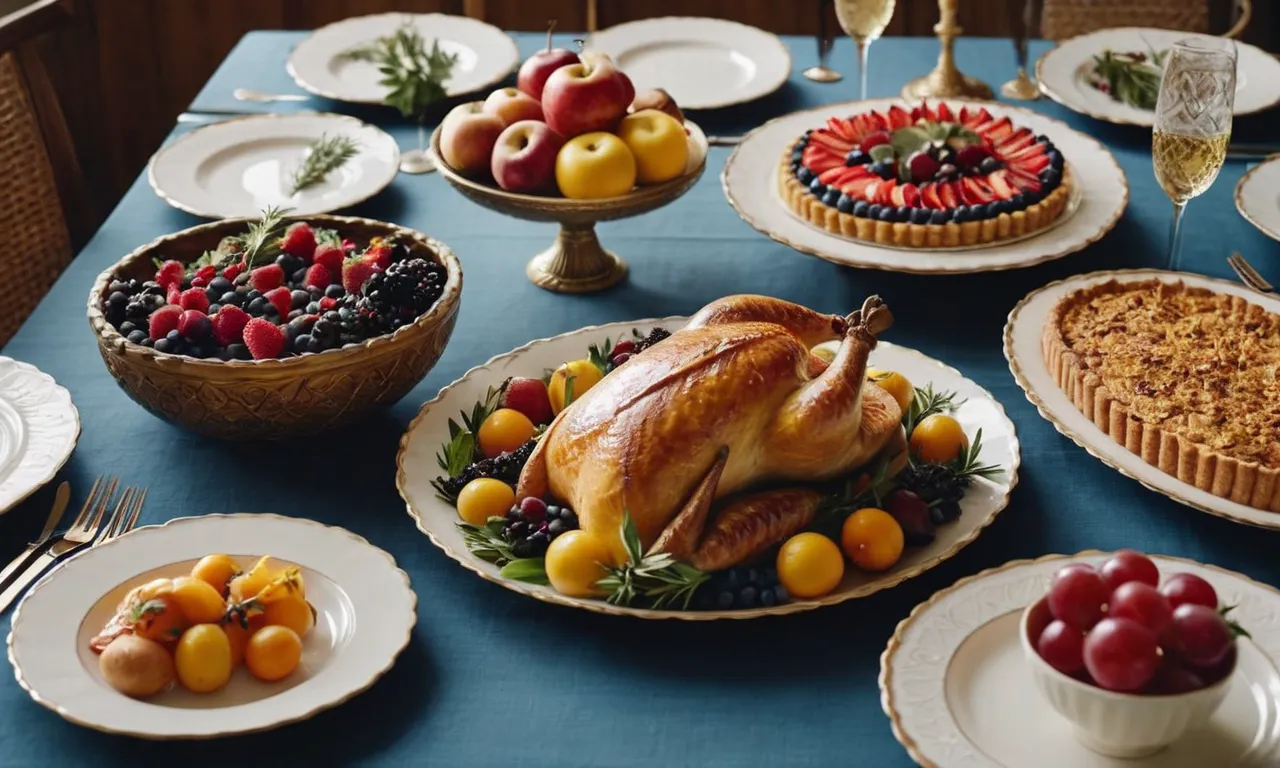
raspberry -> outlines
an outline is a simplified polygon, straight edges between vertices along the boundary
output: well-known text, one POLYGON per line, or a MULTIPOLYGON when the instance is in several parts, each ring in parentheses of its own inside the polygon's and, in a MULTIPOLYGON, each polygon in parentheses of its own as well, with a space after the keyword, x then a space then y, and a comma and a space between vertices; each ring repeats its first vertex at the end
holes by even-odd
POLYGON ((250 274, 250 283, 254 289, 264 293, 280 286, 285 282, 285 273, 281 266, 274 264, 270 264, 252 270, 250 274))
POLYGON ((337 306, 337 301, 334 297, 324 296, 319 300, 318 305, 321 312, 326 312, 337 306))
POLYGON ((212 265, 206 265, 199 268, 195 274, 195 278, 201 279, 206 285, 217 276, 217 268, 212 265))
POLYGON ((269 321, 261 318, 251 318, 245 326, 243 332, 244 342, 254 359, 277 358, 285 347, 285 336, 281 329, 269 321))
POLYGON ((206 291, 202 288, 198 287, 194 287, 180 293, 178 303, 184 310, 198 310, 202 312, 207 312, 209 308, 210 304, 206 291))
POLYGON ((148 317, 150 338, 154 341, 164 338, 169 332, 178 328, 179 320, 184 310, 179 306, 171 304, 158 309, 148 317))
POLYGON ((332 283, 331 274, 330 270, 324 265, 317 260, 307 271, 304 280, 304 286, 318 288, 323 290, 332 283))
POLYGON ((243 342, 243 329, 251 317, 244 310, 233 305, 223 305, 212 320, 214 336, 220 346, 229 346, 230 344, 243 342))
POLYGON ((166 296, 166 304, 178 305, 182 291, 180 285, 181 284, 171 284, 167 287, 166 296))
POLYGON ((351 294, 359 294, 362 286, 377 270, 373 262, 360 258, 353 258, 343 262, 342 273, 342 283, 345 290, 351 294))
POLYGON ((280 287, 271 290, 264 293, 264 298, 276 307, 280 322, 284 322, 287 318, 291 309, 291 292, 288 288, 280 287))
POLYGON ((183 264, 174 260, 164 261, 155 275, 155 281, 166 288, 172 284, 180 285, 183 279, 185 272, 185 268, 183 264))
POLYGON ((233 281, 244 271, 245 266, 242 260, 225 268, 222 273, 223 277, 229 280, 233 281))
POLYGON ((341 242, 342 250, 347 253, 355 252, 357 246, 356 242, 350 238, 344 238, 341 242))
POLYGON ((306 222, 297 222, 288 227, 281 241, 281 249, 286 252, 305 261, 310 261, 316 249, 316 242, 314 232, 306 222))

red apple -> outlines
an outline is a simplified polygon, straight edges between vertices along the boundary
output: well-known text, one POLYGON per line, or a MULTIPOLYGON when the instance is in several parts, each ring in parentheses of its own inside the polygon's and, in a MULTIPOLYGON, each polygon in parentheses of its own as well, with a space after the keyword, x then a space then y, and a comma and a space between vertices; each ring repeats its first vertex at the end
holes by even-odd
POLYGON ((445 162, 457 171, 467 174, 481 174, 489 169, 491 157, 495 143, 506 126, 502 118, 483 110, 484 102, 476 101, 459 105, 448 113, 442 123, 440 141, 441 153, 445 162))
POLYGON ((502 189, 519 193, 532 193, 544 190, 551 186, 555 176, 556 157, 564 143, 564 139, 556 133, 544 122, 532 120, 523 120, 508 126, 499 137, 493 151, 491 168, 493 177, 502 189))
POLYGON ((484 102, 484 111, 499 116, 507 126, 523 120, 530 120, 543 121, 543 113, 540 101, 516 88, 508 87, 494 91, 484 102))
POLYGON ((634 96, 634 89, 609 58, 599 54, 585 54, 582 62, 562 67, 551 74, 544 87, 541 102, 547 125, 567 139, 590 132, 611 130, 625 114, 634 96))
POLYGON ((548 27, 546 48, 535 53, 523 62, 518 73, 517 85, 519 90, 536 99, 541 100, 544 85, 551 74, 561 67, 579 62, 578 55, 565 49, 552 47, 552 32, 556 24, 552 20, 548 27))

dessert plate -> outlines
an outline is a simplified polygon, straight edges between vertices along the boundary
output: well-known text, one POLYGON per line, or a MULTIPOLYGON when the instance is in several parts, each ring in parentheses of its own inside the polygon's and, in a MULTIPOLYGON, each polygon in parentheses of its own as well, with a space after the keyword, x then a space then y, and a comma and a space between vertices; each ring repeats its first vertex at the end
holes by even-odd
POLYGON ((405 21, 411 21, 423 37, 429 51, 432 41, 438 41, 443 52, 459 57, 445 86, 449 96, 458 96, 490 87, 507 77, 519 64, 519 54, 515 41, 500 29, 477 19, 436 13, 422 14, 386 13, 345 19, 319 28, 295 46, 287 61, 287 70, 301 88, 319 96, 340 101, 381 105, 389 89, 380 83, 382 77, 376 65, 370 62, 346 60, 342 54, 352 49, 373 43, 378 38, 393 35, 405 21))
POLYGON ((54 569, 33 588, 14 613, 7 651, 18 682, 34 700, 68 720, 92 729, 150 739, 206 738, 261 731, 308 718, 367 689, 390 668, 407 643, 416 620, 416 598, 407 576, 388 554, 346 530, 303 519, 264 514, 212 515, 176 519, 159 526, 146 526, 83 553, 54 569), (266 553, 282 563, 299 565, 317 616, 314 629, 305 637, 300 667, 277 683, 262 683, 238 671, 224 688, 209 694, 192 694, 177 688, 142 702, 117 693, 100 676, 97 656, 87 647, 129 589, 153 579, 187 574, 195 562, 211 552, 222 552, 244 560, 266 553))
POLYGON ((778 160, 785 148, 806 130, 823 125, 831 115, 848 115, 906 104, 898 99, 880 99, 827 105, 777 118, 748 133, 730 156, 721 175, 722 186, 731 206, 754 228, 778 242, 799 251, 843 265, 911 273, 952 274, 1013 269, 1034 265, 1073 253, 1100 239, 1115 225, 1128 203, 1128 180, 1110 152, 1096 140, 1031 110, 994 103, 947 100, 954 109, 966 105, 985 107, 993 116, 1008 115, 1016 122, 1050 138, 1070 165, 1074 183, 1083 191, 1078 203, 1063 214, 1064 221, 1023 240, 999 242, 977 250, 901 249, 839 237, 805 222, 790 212, 777 191, 778 160))
POLYGON ((349 207, 376 195, 395 179, 401 154, 394 139, 379 128, 347 116, 324 113, 293 114, 265 114, 234 118, 197 128, 158 150, 148 165, 148 181, 157 195, 174 207, 195 215, 211 218, 257 217, 266 206, 289 207, 294 215, 312 215, 349 207), (310 146, 322 137, 347 137, 357 142, 357 154, 316 184, 291 193, 292 175, 309 153, 310 146))
POLYGON ((1228 604, 1238 605, 1233 616, 1253 632, 1254 641, 1239 640, 1239 663, 1225 700, 1207 724, 1155 755, 1140 759, 1116 759, 1093 753, 1075 740, 1070 723, 1058 714, 1036 688, 1019 642, 1019 620, 1023 608, 1043 595, 1055 570, 1070 561, 1101 562, 1108 553, 1086 552, 1071 556, 1051 555, 1034 560, 1017 560, 962 580, 932 596, 898 626, 881 659, 880 685, 883 705, 895 735, 915 761, 928 768, 1035 766, 1039 768, 1197 768, 1208 765, 1253 768, 1276 765, 1280 758, 1280 675, 1275 666, 1280 657, 1280 633, 1276 632, 1280 595, 1275 589, 1233 572, 1174 557, 1152 556, 1159 567, 1196 574, 1208 580, 1228 604))
MULTIPOLYGON (((1036 63, 1036 77, 1043 92, 1055 101, 1076 112, 1111 123, 1151 127, 1154 123, 1154 111, 1141 109, 1113 99, 1090 85, 1086 80, 1095 56, 1108 49, 1117 52, 1162 51, 1179 40, 1200 35, 1173 30, 1129 27, 1105 29, 1067 39, 1043 55, 1036 63)), ((1238 54, 1237 81, 1234 109, 1236 115, 1250 114, 1267 109, 1280 102, 1280 61, 1261 49, 1243 42, 1235 42, 1238 54)))
POLYGON ((983 460, 1007 469, 994 481, 976 479, 961 502, 962 514, 957 521, 937 528, 937 539, 928 546, 907 549, 898 564, 886 573, 870 574, 849 567, 841 584, 832 593, 815 600, 798 600, 766 608, 720 611, 651 610, 613 605, 600 600, 565 597, 550 587, 501 578, 498 567, 471 555, 455 523, 459 518, 455 508, 438 497, 430 481, 440 474, 435 455, 450 436, 449 421, 484 398, 487 392, 512 376, 538 376, 568 360, 581 357, 590 345, 659 327, 674 331, 688 318, 674 317, 588 327, 555 337, 537 340, 490 360, 444 388, 436 398, 424 405, 401 439, 397 462, 397 486, 415 523, 445 554, 478 576, 535 599, 601 613, 656 619, 712 620, 741 619, 800 612, 861 597, 892 587, 936 566, 975 539, 1006 505, 1019 476, 1020 450, 1014 427, 1000 403, 989 393, 951 367, 911 349, 881 341, 871 356, 871 365, 900 372, 920 387, 931 382, 936 389, 955 391, 965 402, 954 414, 968 435, 982 429, 983 460))
POLYGON ((0 514, 6 512, 52 479, 69 458, 77 442, 80 430, 79 416, 67 390, 33 366, 0 355, 0 514))
POLYGON ((1080 411, 1053 378, 1043 358, 1041 347, 1043 327, 1049 312, 1063 296, 1091 285, 1115 279, 1122 282, 1158 279, 1168 282, 1181 281, 1188 285, 1239 296, 1272 312, 1280 312, 1280 299, 1260 294, 1240 284, 1188 273, 1144 269, 1095 272, 1051 283, 1030 293, 1011 312, 1004 331, 1004 352, 1014 376, 1028 398, 1057 430, 1107 465, 1153 490, 1191 507, 1241 523, 1280 530, 1280 515, 1221 498, 1182 481, 1145 462, 1109 436, 1080 411))
POLYGON ((693 17, 660 17, 625 23, 591 34, 590 47, 611 56, 631 78, 639 91, 659 87, 666 88, 682 109, 711 109, 752 101, 774 92, 786 82, 791 70, 791 55, 777 36, 754 27, 721 19, 693 17))
POLYGON ((1248 171, 1237 184, 1234 197, 1237 208, 1245 219, 1271 238, 1280 240, 1280 155, 1275 155, 1248 171))

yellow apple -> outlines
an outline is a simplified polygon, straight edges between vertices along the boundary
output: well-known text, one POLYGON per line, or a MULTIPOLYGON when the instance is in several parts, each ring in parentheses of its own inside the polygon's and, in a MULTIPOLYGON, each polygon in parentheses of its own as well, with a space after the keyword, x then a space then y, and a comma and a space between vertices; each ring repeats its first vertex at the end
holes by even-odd
POLYGON ((557 186, 565 197, 573 199, 594 199, 614 197, 626 194, 635 186, 637 171, 636 159, 619 136, 603 132, 594 132, 578 136, 566 142, 557 154, 555 168, 557 186))
POLYGON ((684 174, 688 157, 688 144, 686 132, 682 124, 670 115, 656 109, 644 109, 625 117, 618 126, 618 135, 634 155, 636 159, 638 180, 640 184, 654 184, 668 181, 684 174))

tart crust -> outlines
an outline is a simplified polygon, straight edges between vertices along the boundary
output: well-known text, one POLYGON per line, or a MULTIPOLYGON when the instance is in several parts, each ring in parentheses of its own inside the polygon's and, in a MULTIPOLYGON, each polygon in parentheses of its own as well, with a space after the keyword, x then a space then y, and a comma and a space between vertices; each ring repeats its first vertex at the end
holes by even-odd
POLYGON ((869 241, 884 245, 918 248, 949 248, 991 243, 1018 237, 1046 228, 1059 218, 1067 207, 1072 179, 1069 169, 1064 168, 1060 185, 1042 200, 1021 211, 1001 214, 995 218, 960 223, 950 222, 943 224, 918 224, 903 222, 887 222, 843 213, 819 200, 791 172, 791 147, 782 154, 779 169, 779 192, 788 207, 796 214, 813 225, 845 238, 869 241))
MULTIPOLYGON (((1182 292, 1195 296, 1219 296, 1222 300, 1219 313, 1241 325, 1248 319, 1271 314, 1239 297, 1188 286, 1181 282, 1167 283, 1156 280, 1125 282, 1112 280, 1077 291, 1062 298, 1047 317, 1042 334, 1042 353, 1052 376, 1078 409, 1111 437, 1149 464, 1178 479, 1216 496, 1259 509, 1280 512, 1280 469, 1230 455, 1184 434, 1182 426, 1156 422, 1135 413, 1132 405, 1110 390, 1096 371, 1090 369, 1089 360, 1071 346, 1066 334, 1065 319, 1072 309, 1107 294, 1143 291, 1159 287, 1170 292, 1182 292)), ((1271 453, 1280 450, 1280 431, 1272 435, 1271 453)))

